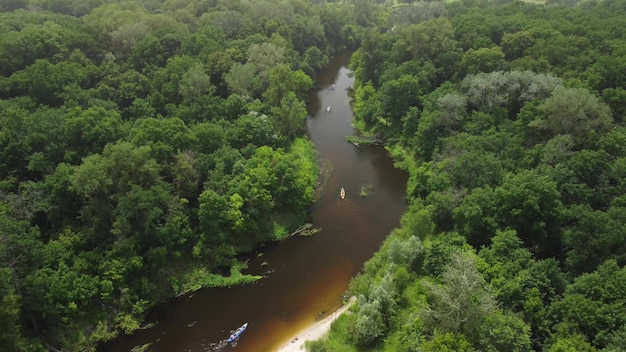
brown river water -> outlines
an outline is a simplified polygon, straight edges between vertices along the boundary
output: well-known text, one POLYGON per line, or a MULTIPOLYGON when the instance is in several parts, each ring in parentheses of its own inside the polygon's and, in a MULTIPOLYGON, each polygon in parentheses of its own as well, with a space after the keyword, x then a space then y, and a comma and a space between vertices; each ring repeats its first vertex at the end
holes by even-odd
POLYGON ((260 255, 252 258, 245 273, 266 275, 255 284, 234 287, 202 289, 190 295, 161 304, 155 311, 153 318, 154 326, 130 336, 122 336, 98 348, 99 352, 129 351, 136 346, 152 343, 147 350, 155 352, 240 351, 260 352, 273 351, 300 331, 340 306, 351 278, 360 271, 365 261, 372 256, 392 229, 398 226, 400 217, 406 208, 405 194, 407 174, 392 167, 393 163, 384 148, 372 146, 356 146, 346 141, 344 137, 355 132, 351 124, 353 117, 347 88, 352 87, 354 81, 348 68, 349 54, 333 58, 316 80, 321 89, 313 92, 309 96, 307 125, 308 133, 321 157, 329 161, 333 167, 323 193, 311 210, 312 224, 322 230, 311 237, 294 237, 258 248, 260 255), (236 328, 248 321, 249 327, 234 345, 221 343, 236 328), (365 198, 359 195, 362 186, 370 188, 365 198), (341 186, 345 188, 346 196, 342 201, 339 195, 341 186))

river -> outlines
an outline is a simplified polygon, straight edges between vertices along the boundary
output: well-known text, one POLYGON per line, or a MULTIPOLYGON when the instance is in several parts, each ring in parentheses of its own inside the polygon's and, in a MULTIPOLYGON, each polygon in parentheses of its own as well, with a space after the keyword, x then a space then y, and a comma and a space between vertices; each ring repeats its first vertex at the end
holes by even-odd
POLYGON ((317 79, 317 84, 323 89, 312 92, 309 96, 307 126, 308 134, 322 158, 330 162, 332 169, 323 193, 311 210, 312 223, 322 231, 310 237, 294 237, 261 249, 260 255, 251 260, 247 273, 267 276, 256 283, 237 287, 202 289, 189 296, 166 303, 157 309, 154 326, 130 336, 122 336, 100 348, 102 352, 130 351, 134 346, 152 343, 148 350, 156 352, 193 351, 214 351, 216 343, 228 337, 231 330, 248 321, 249 326, 235 346, 223 346, 219 351, 272 351, 317 319, 339 307, 351 278, 360 271, 365 261, 371 257, 391 230, 399 225, 399 218, 406 208, 405 195, 407 175, 393 167, 393 163, 384 148, 372 146, 356 146, 346 141, 345 136, 355 133, 351 123, 353 117, 347 90, 354 82, 347 65, 349 58, 347 54, 333 58, 317 79), (366 198, 360 196, 361 186, 369 188, 366 198), (345 188, 346 198, 342 200, 338 194, 341 187, 345 188), (331 106, 330 112, 325 111, 327 106, 331 106))

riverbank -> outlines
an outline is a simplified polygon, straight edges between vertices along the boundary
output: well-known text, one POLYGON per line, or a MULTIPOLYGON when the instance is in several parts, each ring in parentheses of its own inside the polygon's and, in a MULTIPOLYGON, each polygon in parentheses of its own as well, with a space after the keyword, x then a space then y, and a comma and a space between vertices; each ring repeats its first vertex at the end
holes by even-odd
POLYGON ((312 341, 317 340, 325 336, 330 330, 332 324, 337 318, 351 307, 356 302, 356 297, 352 297, 349 301, 326 317, 314 323, 302 331, 295 335, 287 342, 279 347, 276 352, 288 352, 305 351, 304 345, 306 341, 312 341))

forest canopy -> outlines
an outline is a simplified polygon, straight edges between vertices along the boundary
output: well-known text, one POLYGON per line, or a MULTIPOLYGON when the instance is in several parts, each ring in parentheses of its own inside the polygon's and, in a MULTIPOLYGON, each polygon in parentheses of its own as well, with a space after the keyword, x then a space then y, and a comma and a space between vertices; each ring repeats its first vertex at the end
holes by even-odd
POLYGON ((0 198, 0 351, 88 350, 122 332, 129 334, 143 325, 146 311, 158 302, 201 287, 240 284, 259 279, 242 273, 245 266, 238 255, 250 252, 259 243, 281 239, 307 221, 307 210, 314 200, 318 171, 315 149, 304 133, 306 112, 304 99, 313 85, 314 74, 328 63, 329 56, 358 47, 361 27, 374 21, 373 13, 356 13, 357 3, 290 1, 135 1, 13 0, 0 3, 0 198))
POLYGON ((360 48, 353 54, 351 66, 355 73, 353 106, 357 125, 367 140, 384 141, 399 165, 410 173, 407 189, 409 208, 379 251, 352 282, 348 294, 358 296, 357 304, 335 324, 329 337, 308 344, 308 351, 624 351, 626 285, 624 280, 626 221, 624 170, 625 151, 626 61, 626 3, 619 0, 533 3, 476 1, 383 3, 379 6, 387 10, 384 25, 364 30, 360 48))
POLYGON ((313 87, 315 75, 338 52, 352 50, 354 124, 367 137, 384 142, 398 165, 410 174, 407 190, 408 210, 378 252, 352 282, 349 293, 359 297, 352 313, 342 317, 327 339, 308 344, 309 351, 626 351, 626 268, 626 126, 626 2, 622 0, 549 1, 542 3, 500 1, 266 0, 112 1, 94 0, 13 0, 0 3, 0 228, 0 351, 90 350, 119 333, 131 333, 142 326, 147 310, 162 300, 205 286, 240 284, 259 278, 242 273, 246 266, 236 258, 261 242, 280 239, 304 222, 318 176, 315 149, 304 135, 305 95, 313 87))

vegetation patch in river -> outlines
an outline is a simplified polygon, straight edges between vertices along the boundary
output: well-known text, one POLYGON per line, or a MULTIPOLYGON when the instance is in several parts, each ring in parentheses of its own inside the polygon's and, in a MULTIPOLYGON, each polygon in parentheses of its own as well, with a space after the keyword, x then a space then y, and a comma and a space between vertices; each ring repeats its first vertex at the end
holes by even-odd
POLYGON ((372 190, 373 186, 371 185, 361 185, 361 187, 359 195, 362 197, 367 197, 369 194, 370 196, 370 191, 372 190))
POLYGON ((314 197, 316 201, 320 199, 323 194, 326 187, 325 187, 333 169, 332 165, 330 161, 318 155, 317 159, 318 169, 318 178, 315 189, 315 197, 314 197))
POLYGON ((201 267, 194 269, 182 277, 179 282, 176 278, 172 280, 172 286, 177 294, 177 296, 196 291, 205 287, 224 287, 237 285, 251 283, 263 278, 263 276, 255 275, 242 274, 241 271, 247 268, 247 262, 235 261, 230 268, 230 276, 225 276, 210 272, 207 268, 201 267))

